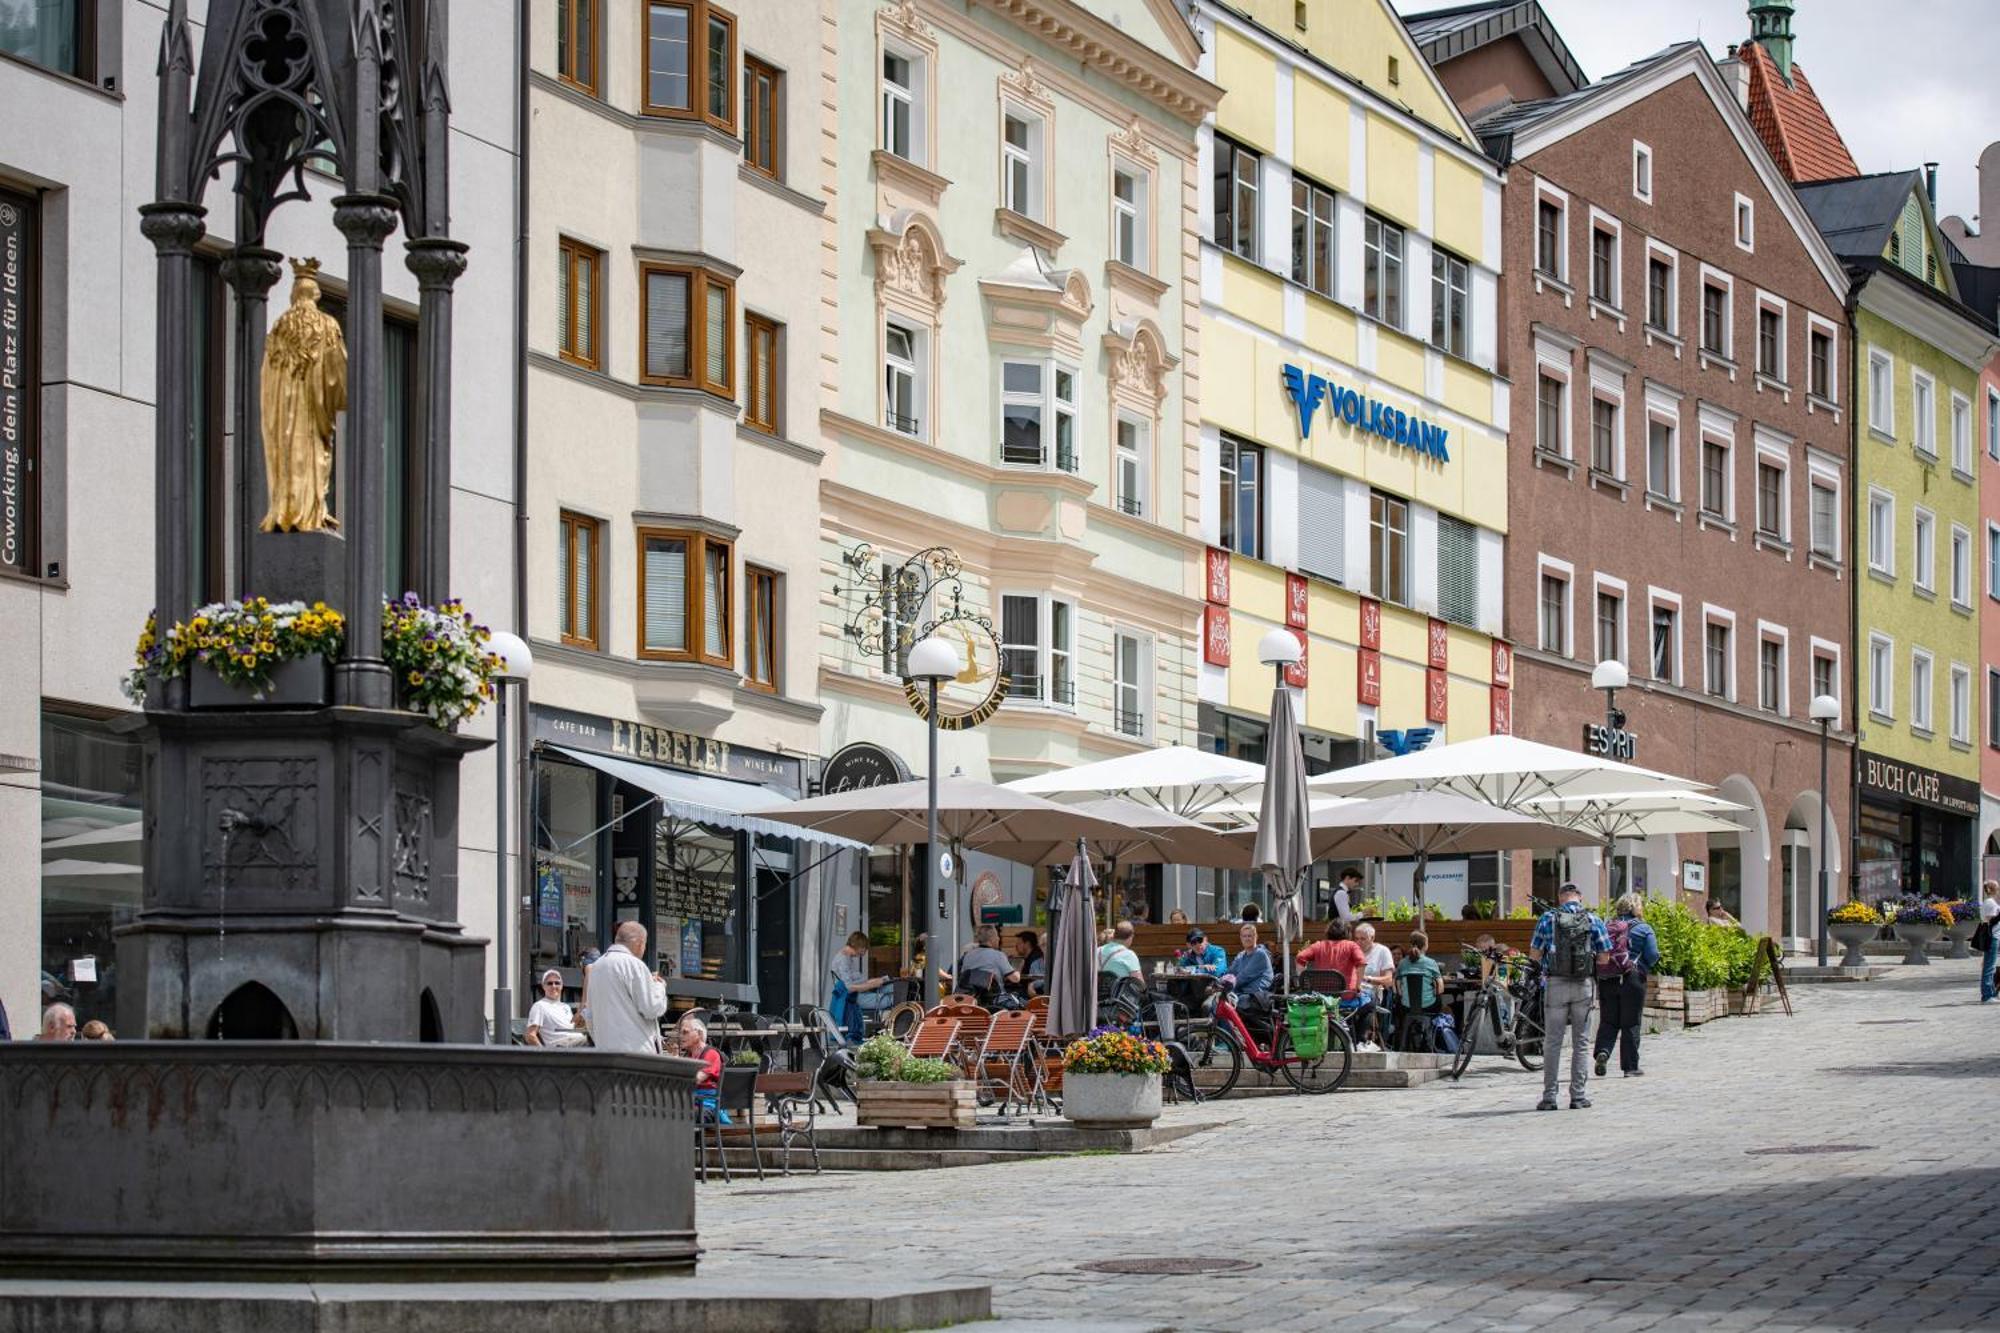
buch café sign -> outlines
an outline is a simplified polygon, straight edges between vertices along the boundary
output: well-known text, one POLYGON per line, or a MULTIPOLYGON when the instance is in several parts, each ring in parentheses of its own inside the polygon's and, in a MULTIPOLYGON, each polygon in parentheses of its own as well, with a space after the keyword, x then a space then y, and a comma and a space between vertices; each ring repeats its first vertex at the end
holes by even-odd
POLYGON ((1858 751, 1862 793, 1909 801, 1960 815, 1975 816, 1980 815, 1980 789, 1976 782, 1866 751, 1858 751))

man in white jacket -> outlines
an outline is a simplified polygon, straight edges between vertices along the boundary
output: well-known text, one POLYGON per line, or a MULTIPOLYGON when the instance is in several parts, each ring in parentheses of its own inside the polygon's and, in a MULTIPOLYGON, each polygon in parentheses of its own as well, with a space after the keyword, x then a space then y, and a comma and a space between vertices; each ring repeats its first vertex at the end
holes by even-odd
POLYGON ((601 1050, 657 1054, 660 1049, 659 1019, 668 1009, 664 978, 643 963, 647 940, 646 927, 635 921, 620 922, 614 933, 614 945, 588 969, 589 1023, 595 1047, 601 1050))

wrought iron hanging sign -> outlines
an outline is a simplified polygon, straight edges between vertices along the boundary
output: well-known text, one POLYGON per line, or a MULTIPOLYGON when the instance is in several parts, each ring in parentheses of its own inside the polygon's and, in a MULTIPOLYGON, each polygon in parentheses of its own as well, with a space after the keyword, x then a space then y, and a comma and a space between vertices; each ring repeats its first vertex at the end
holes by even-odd
POLYGON ((843 554, 860 600, 844 629, 844 634, 887 673, 901 678, 906 699, 920 718, 929 716, 928 691, 907 673, 907 659, 913 644, 935 634, 959 646, 962 665, 958 676, 940 685, 937 724, 943 730, 968 730, 993 717, 1008 694, 1008 676, 1002 668, 1001 643, 990 618, 966 607, 961 558, 950 547, 930 547, 899 563, 882 556, 872 545, 862 544, 843 554))

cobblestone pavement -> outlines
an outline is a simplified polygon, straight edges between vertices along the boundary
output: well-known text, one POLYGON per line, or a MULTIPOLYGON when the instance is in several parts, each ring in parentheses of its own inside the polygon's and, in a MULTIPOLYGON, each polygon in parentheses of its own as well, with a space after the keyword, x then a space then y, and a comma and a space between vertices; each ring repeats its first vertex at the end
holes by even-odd
POLYGON ((707 1273, 810 1283, 816 1274, 892 1273, 913 1278, 990 1281, 997 1315, 1044 1326, 1155 1329, 1521 1330, 1557 1324, 1592 1329, 2000 1328, 2000 1005, 1979 1006, 1972 962, 1897 969, 1875 984, 1797 987, 1796 1014, 1736 1018, 1645 1040, 1646 1078, 1592 1080, 1594 1109, 1535 1114, 1540 1077, 1481 1057, 1465 1080, 1407 1090, 1227 1101, 1169 1112, 1227 1124, 1143 1155, 1078 1157, 920 1173, 881 1173, 701 1187, 699 1217, 707 1273), (1240 1256, 1260 1266, 1237 1274, 1196 1277, 1107 1276, 1078 1270, 1085 1261, 1138 1256, 1240 1256), (1786 1155, 1769 1149, 1843 1144, 1866 1150, 1786 1155))

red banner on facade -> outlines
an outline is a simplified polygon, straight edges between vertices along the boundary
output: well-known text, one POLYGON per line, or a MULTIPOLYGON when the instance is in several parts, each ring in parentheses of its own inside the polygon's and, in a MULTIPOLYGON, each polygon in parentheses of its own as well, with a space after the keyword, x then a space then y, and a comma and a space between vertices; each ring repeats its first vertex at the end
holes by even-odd
POLYGON ((1297 662, 1286 666, 1284 676, 1285 682, 1289 687, 1304 689, 1308 683, 1308 667, 1307 663, 1308 641, 1306 631, 1302 628, 1292 626, 1291 631, 1300 646, 1300 657, 1297 662))
POLYGON ((1511 688, 1495 688, 1490 691, 1491 705, 1490 730, 1493 735, 1511 735, 1511 688))
POLYGON ((1230 598, 1231 553, 1224 548, 1209 547, 1206 552, 1205 578, 1206 588, 1206 600, 1214 605, 1228 606, 1230 598))
POLYGON ((1379 706, 1381 699, 1381 661, 1379 650, 1364 647, 1358 653, 1357 696, 1360 705, 1379 706))
POLYGON ((1428 621, 1428 666, 1443 671, 1448 666, 1449 634, 1447 623, 1434 618, 1428 621))
POLYGON ((1428 722, 1445 723, 1448 719, 1448 678, 1445 671, 1431 667, 1426 674, 1426 715, 1428 722))
POLYGON ((1373 599, 1362 598, 1359 603, 1360 632, 1359 639, 1362 649, 1379 650, 1381 646, 1381 604, 1373 599))
POLYGON ((1205 610, 1204 643, 1204 661, 1210 664, 1225 667, 1230 665, 1231 655, 1231 628, 1228 608, 1211 604, 1205 610))
POLYGON ((1492 643, 1492 664, 1491 668, 1492 684, 1499 689, 1510 689, 1512 684, 1513 655, 1511 645, 1504 641, 1496 639, 1492 643))
POLYGON ((1286 622, 1288 626, 1302 630, 1308 626, 1308 584, 1304 576, 1289 572, 1286 576, 1286 622))

